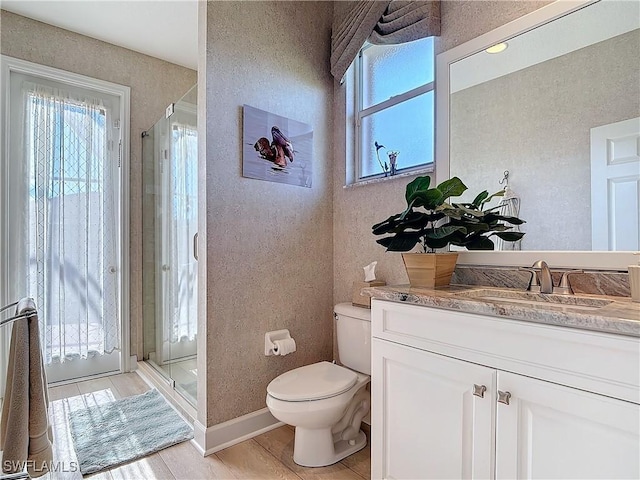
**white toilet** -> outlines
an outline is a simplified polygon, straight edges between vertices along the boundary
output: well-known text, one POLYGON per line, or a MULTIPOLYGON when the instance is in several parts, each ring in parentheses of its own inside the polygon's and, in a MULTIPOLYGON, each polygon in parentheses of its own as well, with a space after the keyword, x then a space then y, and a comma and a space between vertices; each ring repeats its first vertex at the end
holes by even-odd
POLYGON ((279 420, 295 427, 294 460, 297 464, 308 467, 319 467, 333 464, 365 447, 367 437, 360 429, 361 421, 370 411, 370 392, 365 388, 370 381, 371 365, 371 325, 370 310, 353 306, 349 303, 342 303, 335 306, 339 358, 344 367, 326 361, 301 367, 282 374, 268 384, 266 404, 273 415, 279 420))

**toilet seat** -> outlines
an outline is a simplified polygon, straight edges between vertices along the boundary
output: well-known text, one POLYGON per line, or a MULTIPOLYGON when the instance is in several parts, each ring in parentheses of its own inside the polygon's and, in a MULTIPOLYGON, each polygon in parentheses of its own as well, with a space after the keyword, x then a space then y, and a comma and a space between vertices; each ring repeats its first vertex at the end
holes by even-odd
POLYGON ((269 383, 267 391, 273 398, 284 401, 297 402, 325 399, 339 395, 349 390, 356 382, 358 378, 356 373, 348 369, 329 362, 325 361, 297 368, 281 375, 269 383))

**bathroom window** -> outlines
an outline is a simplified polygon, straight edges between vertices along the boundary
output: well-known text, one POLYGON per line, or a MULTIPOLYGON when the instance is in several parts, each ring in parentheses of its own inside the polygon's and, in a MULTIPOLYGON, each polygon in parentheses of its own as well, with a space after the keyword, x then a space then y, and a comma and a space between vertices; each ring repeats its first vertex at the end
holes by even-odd
POLYGON ((416 41, 397 45, 379 45, 365 44, 355 61, 354 110, 355 163, 352 177, 354 182, 416 170, 423 170, 434 162, 434 108, 435 104, 434 79, 434 41, 433 36, 416 41), (397 152, 394 166, 392 164, 393 152, 397 152))

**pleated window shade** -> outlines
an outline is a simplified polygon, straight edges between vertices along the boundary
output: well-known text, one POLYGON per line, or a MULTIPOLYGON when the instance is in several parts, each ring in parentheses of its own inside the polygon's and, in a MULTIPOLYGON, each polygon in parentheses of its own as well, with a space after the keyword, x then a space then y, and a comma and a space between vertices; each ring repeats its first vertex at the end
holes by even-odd
POLYGON ((399 44, 427 37, 440 35, 440 0, 426 0, 418 1, 398 0, 372 1, 362 0, 355 3, 348 13, 332 34, 331 72, 335 78, 342 78, 364 44, 367 40, 374 44, 399 44))

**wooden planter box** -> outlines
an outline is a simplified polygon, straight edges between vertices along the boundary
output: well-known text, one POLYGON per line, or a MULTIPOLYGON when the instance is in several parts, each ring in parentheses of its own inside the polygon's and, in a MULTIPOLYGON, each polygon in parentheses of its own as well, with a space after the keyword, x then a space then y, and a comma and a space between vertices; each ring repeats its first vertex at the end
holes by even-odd
POLYGON ((411 287, 426 287, 431 288, 449 285, 453 273, 456 265, 458 254, 457 252, 449 252, 445 253, 403 253, 402 255, 411 287))

